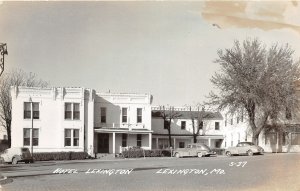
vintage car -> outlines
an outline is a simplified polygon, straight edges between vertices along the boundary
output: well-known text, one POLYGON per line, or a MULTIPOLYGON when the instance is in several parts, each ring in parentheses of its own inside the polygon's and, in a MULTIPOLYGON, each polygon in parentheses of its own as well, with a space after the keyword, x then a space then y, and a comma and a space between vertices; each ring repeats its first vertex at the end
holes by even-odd
POLYGON ((28 148, 22 147, 13 147, 15 148, 10 148, 3 151, 3 153, 1 153, 0 157, 3 161, 8 163, 17 164, 19 162, 24 162, 26 163, 33 162, 33 160, 30 152, 28 148))
POLYGON ((188 144, 186 148, 179 148, 174 150, 174 156, 178 158, 182 157, 191 156, 195 156, 199 157, 208 156, 216 154, 215 152, 210 149, 207 145, 199 143, 194 143, 196 144, 188 144))
POLYGON ((251 142, 239 142, 236 147, 230 147, 224 151, 227 156, 236 155, 245 155, 252 156, 254 154, 263 154, 264 151, 262 147, 258 146, 251 142))

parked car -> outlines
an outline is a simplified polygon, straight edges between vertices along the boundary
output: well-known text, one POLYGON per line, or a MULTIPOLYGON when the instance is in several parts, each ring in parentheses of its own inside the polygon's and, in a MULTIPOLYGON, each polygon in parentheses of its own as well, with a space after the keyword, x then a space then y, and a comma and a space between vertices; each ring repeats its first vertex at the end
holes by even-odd
POLYGON ((258 146, 251 142, 239 142, 236 147, 230 147, 224 151, 227 156, 236 155, 240 155, 247 154, 248 156, 252 156, 254 154, 263 154, 264 150, 262 147, 258 146))
POLYGON ((10 148, 3 151, 3 152, 0 156, 4 162, 15 164, 17 164, 19 162, 23 162, 27 163, 31 162, 32 164, 33 160, 32 156, 28 148, 22 147, 13 147, 15 148, 10 148))
POLYGON ((207 145, 199 143, 194 143, 196 144, 188 144, 186 148, 179 148, 174 150, 174 156, 178 158, 182 157, 191 156, 195 156, 199 157, 208 156, 216 154, 215 152, 210 149, 207 145))

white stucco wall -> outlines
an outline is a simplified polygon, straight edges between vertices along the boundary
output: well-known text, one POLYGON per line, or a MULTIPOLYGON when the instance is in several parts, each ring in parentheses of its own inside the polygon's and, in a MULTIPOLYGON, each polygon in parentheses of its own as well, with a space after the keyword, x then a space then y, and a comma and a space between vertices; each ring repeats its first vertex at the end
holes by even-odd
POLYGON ((39 128, 39 142, 38 146, 34 146, 34 152, 68 151, 84 151, 84 109, 85 105, 84 98, 84 88, 33 88, 21 87, 17 88, 15 87, 11 90, 12 96, 12 147, 18 147, 23 146, 23 128, 32 128, 31 119, 24 119, 23 115, 24 109, 24 102, 29 102, 30 97, 33 102, 39 102, 39 107, 40 115, 39 119, 33 119, 33 128, 39 128), (64 120, 64 106, 65 102, 78 103, 80 104, 80 120, 64 120), (64 133, 65 129, 79 129, 79 146, 64 147, 64 133))

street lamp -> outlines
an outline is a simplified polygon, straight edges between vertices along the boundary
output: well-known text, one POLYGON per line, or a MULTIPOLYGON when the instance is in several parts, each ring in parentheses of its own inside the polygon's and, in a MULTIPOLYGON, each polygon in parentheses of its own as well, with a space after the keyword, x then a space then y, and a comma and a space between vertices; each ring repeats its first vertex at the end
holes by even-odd
POLYGON ((2 57, 0 59, 0 67, 1 71, 0 72, 0 76, 1 76, 4 70, 4 55, 7 55, 8 54, 7 50, 7 46, 6 43, 0 43, 0 54, 2 57))
POLYGON ((33 104, 32 99, 30 96, 29 101, 31 104, 31 153, 33 159, 33 104))

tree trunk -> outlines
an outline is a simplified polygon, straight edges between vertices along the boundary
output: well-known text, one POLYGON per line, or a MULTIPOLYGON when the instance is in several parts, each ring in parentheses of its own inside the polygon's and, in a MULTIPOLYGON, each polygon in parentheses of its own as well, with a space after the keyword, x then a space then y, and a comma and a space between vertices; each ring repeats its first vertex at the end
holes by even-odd
POLYGON ((257 145, 258 145, 258 141, 259 133, 258 134, 254 132, 253 131, 252 142, 257 145))
POLYGON ((168 130, 169 144, 170 147, 172 147, 171 133, 171 129, 169 125, 168 130))
POLYGON ((11 126, 10 128, 11 124, 7 124, 7 130, 8 142, 8 146, 10 149, 11 145, 11 126))

